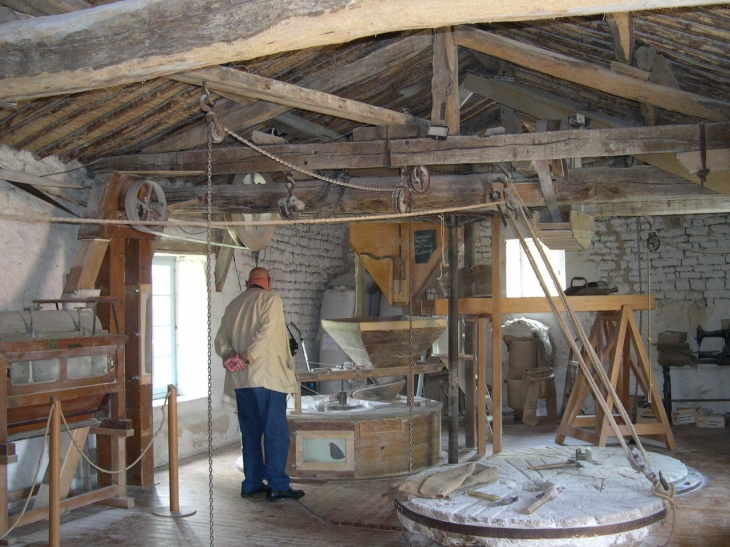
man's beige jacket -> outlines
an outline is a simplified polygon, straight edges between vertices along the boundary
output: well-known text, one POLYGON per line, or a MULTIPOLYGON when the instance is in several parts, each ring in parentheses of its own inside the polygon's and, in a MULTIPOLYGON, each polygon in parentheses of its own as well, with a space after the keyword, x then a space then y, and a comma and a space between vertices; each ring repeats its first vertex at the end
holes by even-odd
POLYGON ((284 393, 295 393, 297 389, 294 360, 291 356, 282 300, 277 294, 258 287, 250 287, 230 302, 225 311, 215 341, 216 353, 225 360, 237 353, 242 357, 250 361, 250 365, 242 371, 234 372, 226 371, 224 390, 228 396, 235 397, 234 389, 260 387, 284 393))

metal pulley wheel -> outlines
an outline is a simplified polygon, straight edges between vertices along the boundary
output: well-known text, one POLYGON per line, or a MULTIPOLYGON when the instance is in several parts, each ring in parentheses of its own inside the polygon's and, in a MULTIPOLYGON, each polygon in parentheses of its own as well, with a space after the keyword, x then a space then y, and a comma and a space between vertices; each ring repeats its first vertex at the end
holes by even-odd
MULTIPOLYGON (((165 221, 167 209, 165 194, 161 186, 156 182, 149 179, 135 181, 126 192, 125 199, 125 211, 127 219, 131 221, 165 221)), ((142 232, 155 234, 162 230, 162 226, 134 225, 134 229, 142 232)))
POLYGON ((398 187, 393 192, 392 199, 392 203, 394 211, 399 214, 403 214, 409 212, 411 207, 410 198, 410 194, 408 188, 402 187, 398 187))
POLYGON ((305 210, 305 203, 298 199, 296 196, 291 195, 289 196, 280 198, 278 204, 280 217, 291 220, 296 218, 296 213, 305 210))
POLYGON ((649 235, 647 241, 647 248, 651 251, 658 251, 660 244, 660 240, 656 232, 652 231, 649 235))
POLYGON ((408 181, 410 189, 419 194, 426 193, 430 186, 430 175, 428 169, 424 166, 418 166, 410 168, 408 176, 408 181))
MULTIPOLYGON (((251 226, 240 225, 236 226, 226 226, 233 241, 254 251, 259 251, 264 249, 270 243, 276 229, 276 225, 261 225, 251 226)), ((276 220, 278 217, 277 213, 257 213, 253 214, 225 214, 225 220, 232 222, 243 222, 276 220)), ((232 184, 268 184, 271 180, 268 174, 253 173, 251 174, 240 174, 235 176, 232 184)))

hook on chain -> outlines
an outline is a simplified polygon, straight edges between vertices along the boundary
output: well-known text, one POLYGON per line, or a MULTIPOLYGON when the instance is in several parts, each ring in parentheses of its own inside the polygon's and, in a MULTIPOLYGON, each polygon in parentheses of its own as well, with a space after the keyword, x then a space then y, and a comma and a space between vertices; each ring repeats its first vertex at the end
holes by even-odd
POLYGON ((212 142, 217 144, 223 142, 226 134, 225 130, 215 114, 214 109, 215 104, 207 87, 207 82, 203 82, 203 94, 200 98, 199 103, 201 109, 205 114, 209 135, 212 142))

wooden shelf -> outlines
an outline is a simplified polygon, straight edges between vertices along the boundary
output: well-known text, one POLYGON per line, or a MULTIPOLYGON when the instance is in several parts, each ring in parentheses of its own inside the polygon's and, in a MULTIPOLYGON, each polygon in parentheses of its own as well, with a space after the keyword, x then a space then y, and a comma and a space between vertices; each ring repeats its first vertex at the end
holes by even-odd
MULTIPOLYGON (((628 306, 635 310, 656 309, 656 299, 654 295, 617 295, 570 296, 565 297, 575 312, 595 312, 618 311, 624 306, 628 306)), ((551 312, 552 310, 549 303, 545 297, 533 297, 529 298, 501 298, 501 314, 551 312)), ((459 298, 458 309, 459 315, 471 315, 484 316, 492 314, 492 297, 487 297, 459 298)), ((422 301, 422 310, 423 314, 440 315, 448 315, 448 299, 422 301)), ((561 301, 554 297, 556 301, 556 306, 559 311, 565 311, 561 301)))

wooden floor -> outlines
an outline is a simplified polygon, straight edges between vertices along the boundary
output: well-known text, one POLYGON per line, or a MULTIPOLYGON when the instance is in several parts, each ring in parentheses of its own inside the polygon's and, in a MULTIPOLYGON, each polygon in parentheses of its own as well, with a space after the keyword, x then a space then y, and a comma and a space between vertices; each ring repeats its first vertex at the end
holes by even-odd
MULTIPOLYGON (((169 507, 167 469, 157 469, 155 487, 130 489, 137 506, 129 510, 93 506, 79 509, 62 517, 61 545, 65 547, 90 546, 158 547, 177 546, 242 546, 251 547, 339 545, 361 547, 408 546, 390 500, 381 496, 394 479, 294 485, 308 492, 302 500, 268 504, 263 497, 243 500, 239 496, 241 475, 234 469, 239 447, 234 446, 214 452, 214 468, 213 541, 210 537, 208 470, 207 456, 182 462, 180 470, 180 507, 194 509, 198 512, 190 517, 175 519, 154 516, 152 510, 158 507, 169 507)), ((700 489, 676 497, 676 516, 643 543, 641 547, 659 547, 665 545, 671 533, 671 547, 730 547, 730 430, 698 429, 692 426, 674 427, 679 449, 670 454, 702 474, 706 481, 700 489)), ((555 428, 533 428, 517 424, 505 426, 504 450, 533 446, 554 445, 555 428)), ((46 523, 37 523, 17 530, 13 535, 20 546, 41 545, 48 537, 46 523)), ((645 447, 652 452, 670 453, 648 440, 645 447)), ((463 450, 459 461, 473 459, 474 452, 463 450)), ((443 446, 447 448, 447 437, 444 433, 443 446)))

